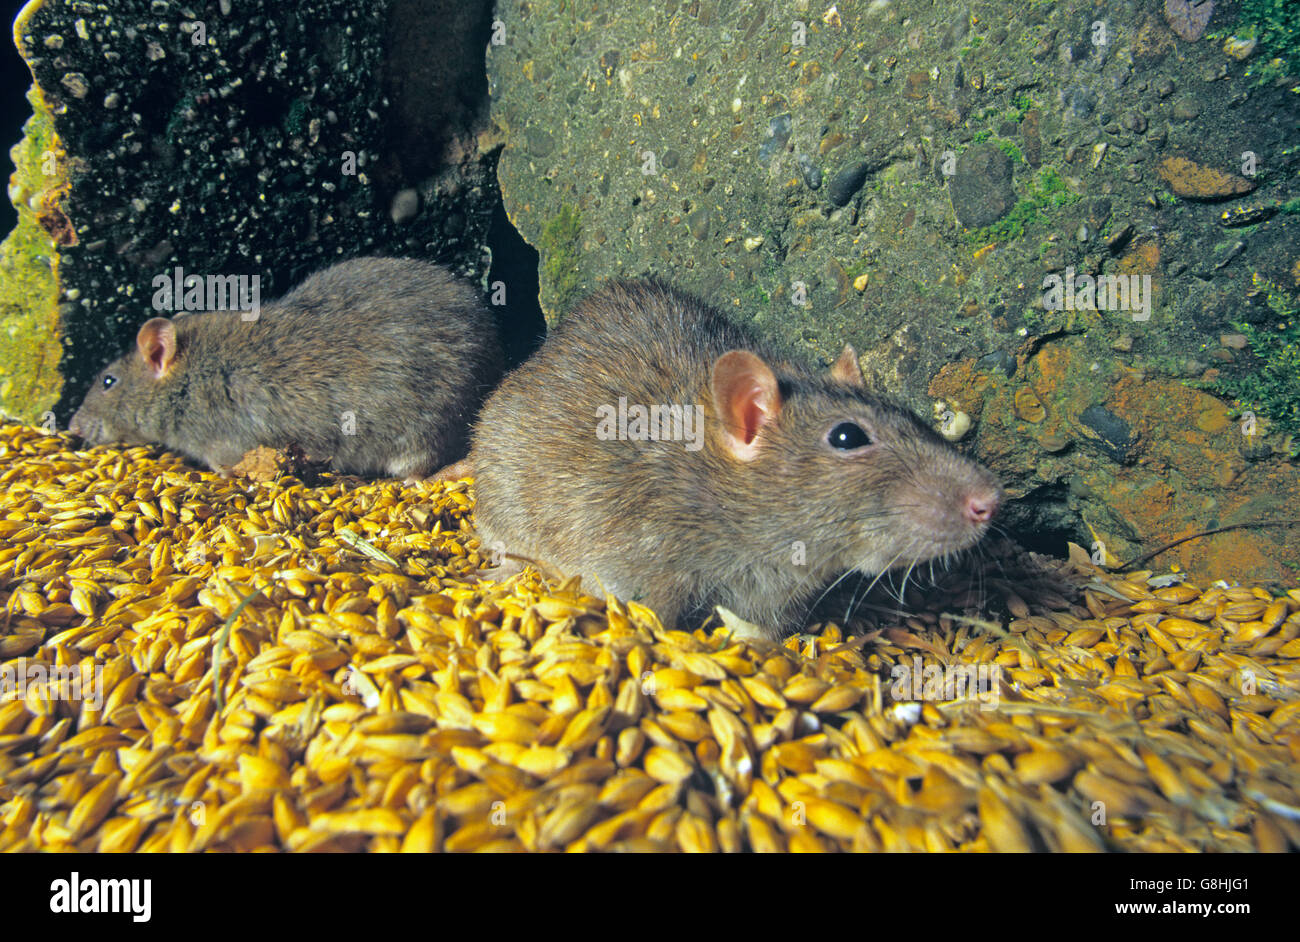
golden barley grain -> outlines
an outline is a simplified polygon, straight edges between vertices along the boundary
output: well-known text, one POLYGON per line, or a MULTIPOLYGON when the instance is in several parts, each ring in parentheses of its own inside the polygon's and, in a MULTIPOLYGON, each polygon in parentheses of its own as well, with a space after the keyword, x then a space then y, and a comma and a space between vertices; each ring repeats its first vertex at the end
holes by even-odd
POLYGON ((475 581, 470 491, 465 482, 407 487, 332 479, 310 489, 290 478, 264 484, 218 479, 144 447, 68 453, 62 438, 10 424, 0 430, 0 663, 69 667, 102 684, 103 703, 69 701, 51 676, 0 704, 0 848, 86 850, 793 850, 1278 850, 1300 847, 1300 703, 1300 592, 1179 585, 1150 589, 1142 572, 1120 579, 1095 571, 1070 586, 994 580, 1013 615, 1010 626, 960 621, 950 613, 985 602, 965 588, 940 589, 900 620, 864 609, 866 629, 825 625, 818 637, 777 647, 723 641, 725 633, 666 631, 644 606, 590 596, 576 580, 552 586, 530 571, 505 583, 475 581), (929 669, 979 664, 1003 669, 998 701, 892 703, 892 667, 912 668, 914 655, 929 669), (225 619, 257 589, 229 628, 215 697, 212 656, 225 619))

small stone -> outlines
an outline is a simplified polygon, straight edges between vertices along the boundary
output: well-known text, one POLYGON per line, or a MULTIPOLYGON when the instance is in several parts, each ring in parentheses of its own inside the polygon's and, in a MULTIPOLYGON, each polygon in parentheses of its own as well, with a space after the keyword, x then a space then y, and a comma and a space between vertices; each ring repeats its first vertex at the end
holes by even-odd
POLYGON ((1127 353, 1132 351, 1134 344, 1134 339, 1132 335, 1128 334, 1123 334, 1110 343, 1111 348, 1117 352, 1127 353))
POLYGON ((869 280, 869 273, 864 273, 854 279, 853 284, 854 288, 859 292, 864 291, 868 284, 869 280))
POLYGON ((810 157, 802 153, 797 155, 796 160, 803 182, 812 190, 817 190, 821 185, 823 173, 821 169, 815 165, 810 157))
POLYGON ((1106 197, 1099 197, 1087 202, 1087 221, 1094 231, 1104 227, 1112 212, 1112 201, 1106 197))
POLYGON ((754 252, 764 244, 764 237, 760 235, 748 237, 743 240, 743 245, 746 251, 750 252, 754 252))
POLYGON ((1248 461, 1259 461, 1270 457, 1273 452, 1272 446, 1260 435, 1241 435, 1237 452, 1248 461))
POLYGON ((970 26, 970 11, 968 7, 963 7, 950 12, 949 19, 951 24, 940 39, 940 48, 946 50, 956 47, 968 34, 970 26))
POLYGON ((1111 232, 1106 241, 1107 249, 1113 253, 1120 251, 1129 241, 1134 231, 1134 226, 1130 223, 1127 223, 1111 232))
POLYGON ((554 149, 554 139, 551 132, 534 124, 525 130, 525 142, 528 153, 536 158, 543 158, 549 155, 554 149))
POLYGON ((777 153, 783 150, 788 142, 792 132, 792 117, 789 113, 776 116, 770 120, 766 133, 766 138, 759 147, 758 157, 760 162, 766 164, 777 153))
POLYGON ((1094 405, 1084 410, 1079 417, 1082 428, 1094 445, 1118 463, 1126 463, 1132 456, 1133 448, 1136 443, 1129 423, 1102 406, 1094 405))
POLYGON ((1016 391, 1013 402, 1013 408, 1016 416, 1022 420, 1036 424, 1042 422, 1046 416, 1046 410, 1040 398, 1031 387, 1025 386, 1016 391))
POLYGON ((1091 89, 1081 86, 1075 86, 1063 90, 1061 94, 1066 118, 1088 119, 1094 112, 1097 101, 1097 96, 1091 89))
POLYGON ((1041 433, 1036 439, 1040 446, 1046 451, 1054 454, 1065 450, 1071 444, 1071 440, 1057 430, 1048 430, 1041 433))
POLYGON ((1218 270, 1227 266, 1232 260, 1245 251, 1246 243, 1244 240, 1237 240, 1222 256, 1213 266, 1213 270, 1218 270))
POLYGON ((1240 206, 1224 212, 1220 216, 1219 221, 1222 226, 1230 228, 1247 226, 1256 224, 1270 218, 1277 210, 1277 206, 1272 204, 1261 204, 1252 206, 1240 206))
POLYGON ((158 61, 166 57, 166 52, 162 46, 156 42, 151 41, 146 44, 145 57, 151 61, 158 61))
POLYGON ((1238 467, 1224 463, 1217 468, 1215 472, 1215 483, 1221 488, 1225 488, 1229 487, 1239 479, 1243 470, 1238 467))
POLYGON ((1170 79, 1166 77, 1161 79, 1156 86, 1157 95, 1161 98, 1168 98, 1176 89, 1175 83, 1170 79))
POLYGON ((89 90, 89 85, 84 75, 79 72, 72 72, 64 75, 61 80, 61 84, 65 87, 74 98, 80 99, 85 97, 89 90))
POLYGON ((1185 97, 1175 101, 1172 113, 1175 120, 1182 121, 1191 121, 1199 117, 1201 111, 1200 106, 1195 99, 1185 97))
POLYGON ((1231 35, 1224 43, 1223 50, 1225 54, 1239 61, 1245 61, 1254 53, 1258 42, 1255 36, 1243 38, 1231 35))
POLYGON ((1053 29, 1042 37, 1031 52, 1031 57, 1036 61, 1040 61, 1047 57, 1054 48, 1056 39, 1058 34, 1058 30, 1053 29))
POLYGON ((1147 127, 1147 119, 1140 112, 1132 111, 1125 114, 1121 122, 1124 128, 1134 133, 1139 134, 1144 133, 1147 127))
POLYGON ((116 109, 120 105, 121 99, 120 93, 112 92, 106 96, 103 103, 103 107, 108 110, 116 109))
POLYGON ((701 241, 708 237, 710 225, 709 214, 705 208, 699 208, 689 214, 685 220, 688 228, 694 238, 701 241))
POLYGON ((1083 243, 1087 242, 1091 236, 1091 232, 1087 224, 1088 223, 1081 223, 1076 231, 1075 235, 1078 242, 1083 243))
POLYGON ((52 50, 58 50, 62 48, 64 43, 63 37, 58 34, 51 34, 45 37, 44 42, 45 47, 52 50))
POLYGON ((1002 371, 1009 379, 1015 374, 1017 365, 1015 357, 1003 350, 998 350, 980 357, 976 362, 976 368, 985 372, 1002 371))
POLYGON ((818 150, 819 154, 824 155, 844 142, 845 138, 843 134, 838 131, 831 131, 823 137, 819 143, 818 150))
POLYGON ((1017 201, 1012 184, 1012 161, 1000 148, 988 142, 970 147, 958 158, 956 171, 949 183, 949 191, 955 213, 963 226, 974 229, 989 225, 1007 213, 1017 201))
POLYGON ((1242 177, 1226 173, 1181 156, 1169 156, 1158 165, 1158 173, 1175 195, 1188 199, 1203 200, 1221 199, 1245 194, 1255 189, 1256 184, 1242 177))
POLYGON ((1220 335, 1219 339, 1222 346, 1233 349, 1242 350, 1246 348, 1248 344, 1248 339, 1244 334, 1238 333, 1220 335))
POLYGON ((864 184, 869 171, 869 164, 864 161, 841 169, 831 180, 828 186, 828 196, 832 204, 841 207, 847 204, 864 184))
POLYGON ((1025 114, 1020 128, 1023 144, 1023 155, 1026 162, 1029 166, 1037 168, 1041 165, 1041 152, 1042 148, 1040 131, 1041 115, 1037 109, 1030 109, 1025 114))
POLYGON ((926 89, 930 80, 929 72, 922 70, 912 72, 907 75, 902 95, 909 100, 924 100, 927 95, 926 89))
POLYGON ((1196 42, 1203 34, 1214 9, 1214 2, 1202 0, 1164 0, 1164 16, 1171 29, 1181 38, 1188 42, 1196 42))
POLYGON ((415 217, 419 209, 419 194, 414 188, 406 188, 399 191, 394 195, 390 208, 390 216, 395 224, 402 224, 415 217))

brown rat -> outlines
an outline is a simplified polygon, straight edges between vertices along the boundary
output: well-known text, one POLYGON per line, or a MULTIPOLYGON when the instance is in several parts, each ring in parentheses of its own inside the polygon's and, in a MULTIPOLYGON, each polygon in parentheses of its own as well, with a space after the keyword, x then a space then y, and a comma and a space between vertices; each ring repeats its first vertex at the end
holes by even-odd
POLYGON ((147 321, 139 330, 136 347, 98 374, 69 427, 92 444, 114 441, 161 443, 224 473, 254 446, 297 447, 313 459, 330 458, 334 472, 419 477, 465 454, 469 425, 481 400, 502 372, 502 355, 493 319, 474 289, 440 266, 418 260, 370 257, 344 261, 315 274, 249 321, 246 311, 213 311, 147 321))
POLYGON ((856 356, 849 347, 826 375, 781 357, 702 302, 652 280, 612 283, 583 302, 487 400, 475 425, 469 463, 476 476, 476 520, 486 553, 503 553, 556 566, 564 574, 594 577, 608 592, 649 605, 667 626, 721 604, 774 637, 799 625, 814 597, 829 581, 853 569, 869 575, 956 553, 974 545, 985 533, 1003 495, 990 472, 965 457, 907 409, 866 389, 856 356), (680 406, 650 414, 651 423, 634 406, 680 406), (646 440, 653 424, 660 440, 646 440))

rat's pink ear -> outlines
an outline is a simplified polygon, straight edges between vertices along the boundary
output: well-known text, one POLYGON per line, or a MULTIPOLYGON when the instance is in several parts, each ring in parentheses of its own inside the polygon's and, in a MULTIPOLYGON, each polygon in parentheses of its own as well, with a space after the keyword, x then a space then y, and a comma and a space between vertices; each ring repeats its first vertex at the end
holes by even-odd
POLYGON ((856 352, 851 344, 846 343, 839 357, 831 367, 830 372, 831 377, 838 382, 858 387, 863 387, 865 383, 856 352))
POLYGON ((768 364, 755 354, 742 350, 732 350, 719 357, 713 365, 711 381, 714 405, 723 427, 723 442, 728 451, 740 460, 751 461, 760 454, 759 434, 765 426, 779 415, 782 405, 776 378, 768 364))
POLYGON ((174 324, 166 318, 153 318, 143 324, 137 335, 137 350, 147 368, 155 378, 161 378, 169 371, 173 363, 176 351, 176 341, 174 324))

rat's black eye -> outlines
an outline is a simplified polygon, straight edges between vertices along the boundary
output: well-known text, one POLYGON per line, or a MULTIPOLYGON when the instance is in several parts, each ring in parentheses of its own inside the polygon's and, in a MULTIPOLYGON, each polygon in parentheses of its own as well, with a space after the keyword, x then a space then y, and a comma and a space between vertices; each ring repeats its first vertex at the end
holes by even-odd
POLYGON ((102 388, 106 390, 112 387, 117 381, 117 379, 114 375, 105 373, 103 377, 102 382, 102 388))
POLYGON ((843 422, 838 424, 828 432, 827 441, 833 448, 840 450, 852 450, 872 444, 872 440, 862 428, 853 422, 843 422))

